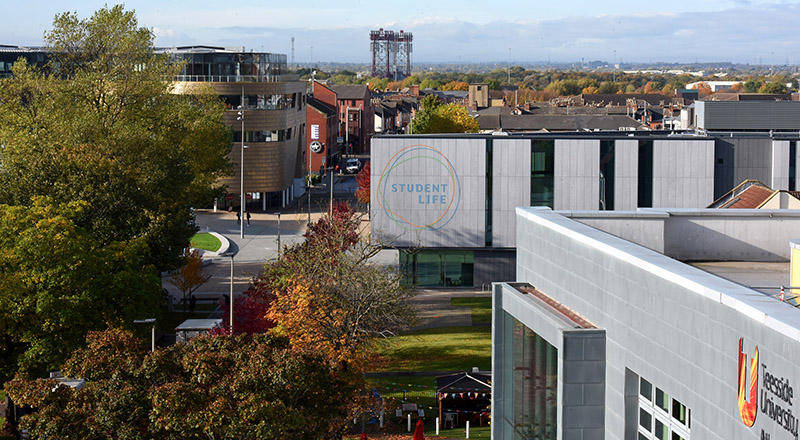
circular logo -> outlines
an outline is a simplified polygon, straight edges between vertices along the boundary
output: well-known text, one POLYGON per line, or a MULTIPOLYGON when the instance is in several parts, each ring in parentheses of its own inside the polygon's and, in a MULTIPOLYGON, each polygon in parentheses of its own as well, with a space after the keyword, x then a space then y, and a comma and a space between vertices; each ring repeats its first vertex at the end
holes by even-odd
POLYGON ((310 144, 310 150, 314 153, 319 153, 323 151, 323 145, 321 142, 317 141, 312 141, 310 144))
POLYGON ((391 157, 380 176, 377 189, 377 201, 388 218, 404 229, 412 230, 419 229, 439 230, 450 222, 459 208, 461 193, 460 180, 451 162, 438 149, 425 145, 411 145, 400 150, 391 157))

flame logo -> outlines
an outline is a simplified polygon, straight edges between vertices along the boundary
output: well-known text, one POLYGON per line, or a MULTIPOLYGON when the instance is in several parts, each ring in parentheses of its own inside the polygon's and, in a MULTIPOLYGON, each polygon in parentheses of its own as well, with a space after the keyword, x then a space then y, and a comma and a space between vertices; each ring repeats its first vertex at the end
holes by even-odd
POLYGON ((740 338, 739 343, 738 374, 739 372, 738 397, 738 404, 742 421, 747 427, 752 427, 755 421, 757 410, 758 365, 758 360, 759 354, 757 345, 755 348, 755 352, 750 364, 749 401, 746 400, 747 355, 743 351, 743 338, 740 338))

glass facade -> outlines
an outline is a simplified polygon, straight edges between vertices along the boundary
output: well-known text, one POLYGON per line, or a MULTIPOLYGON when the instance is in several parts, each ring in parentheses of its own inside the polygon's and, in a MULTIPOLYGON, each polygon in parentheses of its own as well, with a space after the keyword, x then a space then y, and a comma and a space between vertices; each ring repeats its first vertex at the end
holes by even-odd
MULTIPOLYGON (((292 139, 291 138, 291 129, 285 130, 265 130, 245 131, 244 142, 280 142, 292 139)), ((233 131, 233 142, 241 142, 242 138, 242 131, 233 131)))
POLYGON ((520 440, 524 439, 553 440, 557 439, 557 413, 558 353, 557 349, 508 313, 504 313, 504 334, 503 385, 503 440, 520 440))
POLYGON ((789 191, 796 191, 796 182, 797 172, 796 167, 797 141, 789 141, 789 182, 788 187, 789 191))
POLYGON ((297 107, 298 101, 297 93, 292 94, 280 94, 266 95, 262 94, 252 95, 244 95, 244 105, 242 105, 242 95, 219 95, 228 109, 237 109, 241 104, 244 109, 251 110, 277 110, 297 107))
POLYGON ((212 48, 196 50, 178 48, 177 52, 170 49, 164 51, 174 63, 183 63, 181 70, 175 81, 227 82, 259 82, 272 81, 286 71, 287 60, 286 55, 282 54, 247 52, 231 52, 212 48))
POLYGON ((465 251, 424 250, 420 251, 401 251, 400 256, 400 267, 406 284, 421 287, 456 287, 463 286, 472 287, 474 283, 473 279, 474 267, 474 251, 465 251))
POLYGON ((531 140, 531 206, 547 206, 552 209, 554 205, 554 140, 531 140))

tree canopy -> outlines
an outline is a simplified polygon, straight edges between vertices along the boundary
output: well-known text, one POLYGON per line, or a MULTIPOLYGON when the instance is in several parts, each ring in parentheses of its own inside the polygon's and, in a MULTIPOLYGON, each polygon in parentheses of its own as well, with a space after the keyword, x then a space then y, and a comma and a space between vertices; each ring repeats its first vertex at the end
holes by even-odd
POLYGON ((86 379, 85 386, 81 391, 58 385, 51 379, 28 380, 19 377, 5 386, 15 403, 33 406, 39 410, 22 418, 22 427, 31 429, 34 438, 83 439, 97 438, 154 439, 313 439, 332 438, 346 415, 343 397, 354 395, 350 379, 338 372, 333 372, 319 355, 292 351, 286 339, 274 335, 204 336, 151 353, 146 352, 141 341, 122 330, 89 333, 87 348, 76 351, 63 366, 62 372, 67 376, 86 379))
POLYGON ((42 375, 55 368, 75 349, 82 345, 87 331, 105 328, 110 323, 124 324, 138 318, 148 318, 156 315, 161 294, 160 282, 156 272, 144 259, 146 244, 143 238, 103 244, 78 224, 91 213, 86 202, 72 202, 68 204, 53 204, 43 198, 35 198, 31 207, 0 205, 0 333, 0 382, 8 379, 17 371, 33 376, 42 375))
POLYGON ((139 26, 133 12, 115 6, 98 10, 91 18, 81 20, 72 12, 56 16, 52 30, 45 35, 50 61, 42 70, 29 65, 22 60, 14 64, 12 78, 2 80, 0 93, 0 161, 4 165, 0 177, 0 203, 32 207, 34 197, 44 195, 59 203, 78 200, 86 201, 88 215, 76 220, 103 245, 141 238, 146 245, 141 250, 147 261, 162 270, 180 267, 183 252, 196 228, 189 208, 198 202, 210 200, 215 193, 214 181, 228 170, 226 155, 230 147, 230 132, 221 119, 225 107, 209 88, 190 96, 172 93, 171 79, 178 70, 164 57, 153 52, 153 31, 139 26))
POLYGON ((435 95, 428 95, 420 101, 420 110, 412 122, 413 126, 411 131, 415 134, 432 133, 473 133, 478 132, 480 128, 476 120, 470 116, 466 108, 462 106, 454 104, 442 104, 435 95))

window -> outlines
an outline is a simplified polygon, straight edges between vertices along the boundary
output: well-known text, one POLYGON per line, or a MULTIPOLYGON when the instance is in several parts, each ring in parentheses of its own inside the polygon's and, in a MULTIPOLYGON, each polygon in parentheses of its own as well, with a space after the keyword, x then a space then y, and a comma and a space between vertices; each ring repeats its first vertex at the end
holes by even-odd
POLYGON ((788 187, 789 191, 796 191, 796 179, 797 173, 796 168, 797 154, 796 141, 789 141, 789 183, 788 187))
POLYGON ((548 206, 553 209, 554 203, 554 140, 531 140, 531 206, 548 206))
POLYGON ((653 141, 639 141, 638 174, 638 207, 653 207, 653 141))
POLYGON ((615 141, 612 140, 608 141, 604 140, 600 142, 600 199, 599 210, 614 210, 614 190, 615 168, 615 141))
POLYGON ((671 396, 660 388, 656 386, 653 394, 653 384, 641 377, 639 381, 638 416, 638 438, 648 440, 690 440, 690 410, 678 400, 671 396))
POLYGON ((474 253, 470 251, 463 251, 426 250, 417 252, 400 252, 400 265, 401 273, 406 284, 422 287, 445 287, 464 286, 471 287, 475 284, 473 280, 474 268, 474 253))

